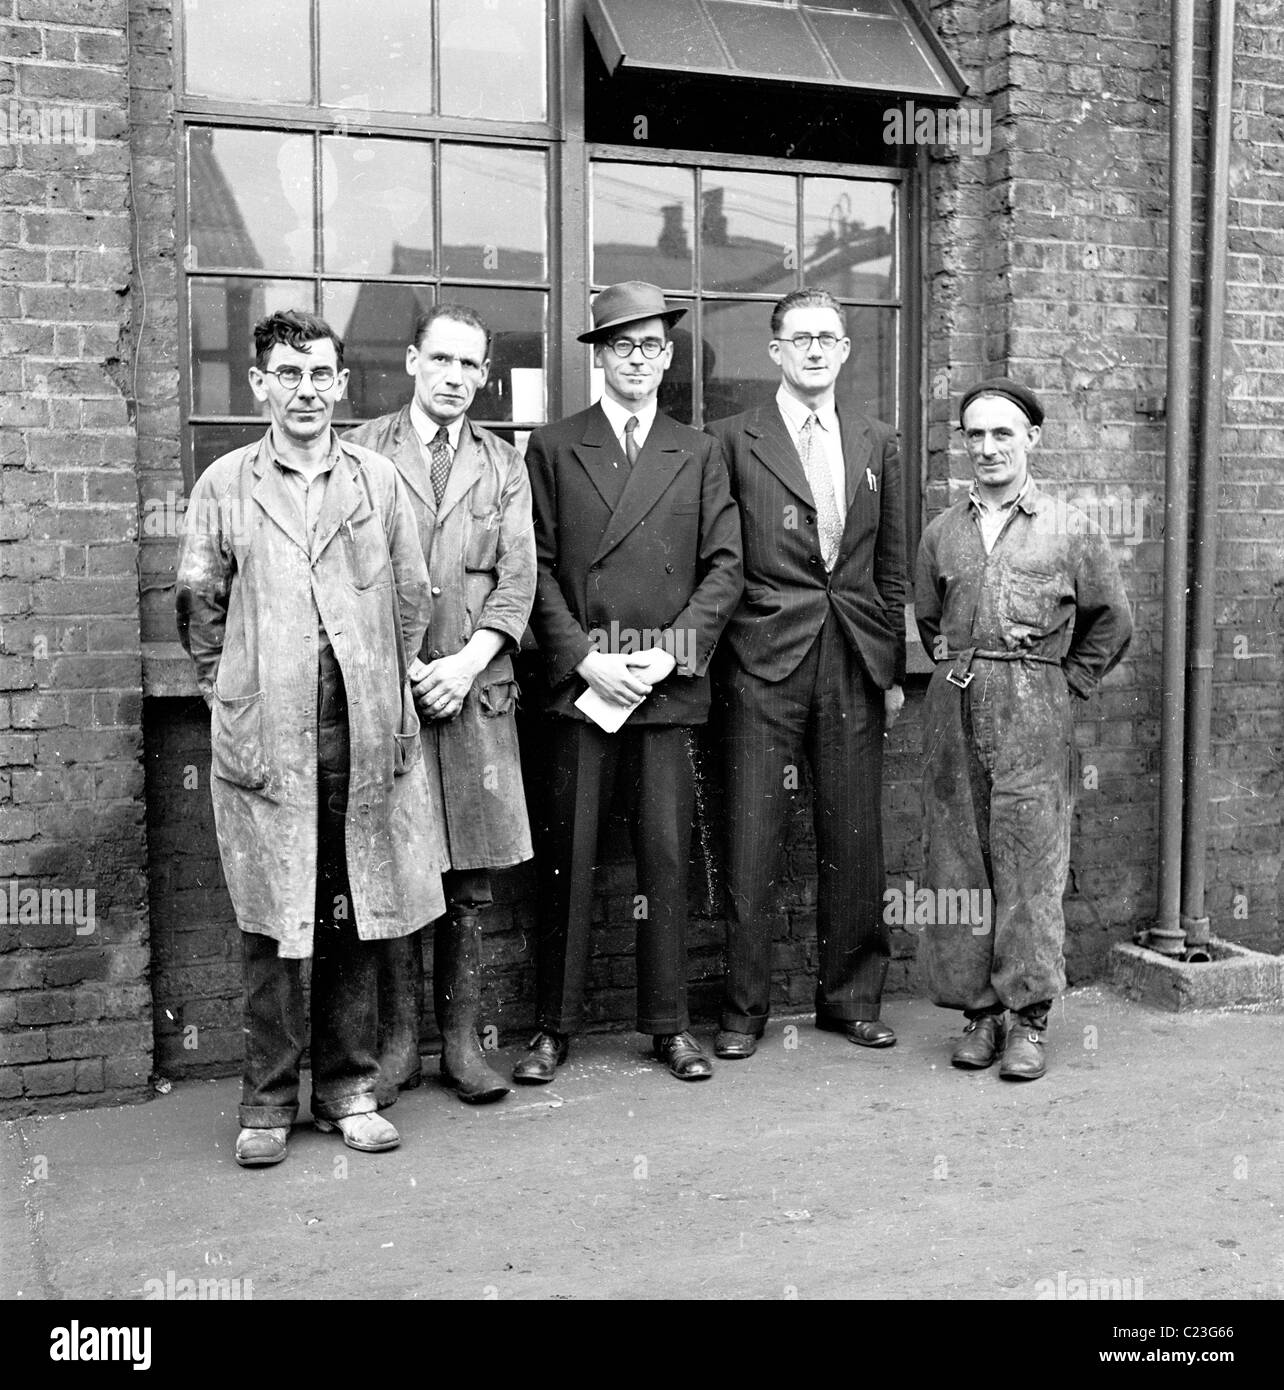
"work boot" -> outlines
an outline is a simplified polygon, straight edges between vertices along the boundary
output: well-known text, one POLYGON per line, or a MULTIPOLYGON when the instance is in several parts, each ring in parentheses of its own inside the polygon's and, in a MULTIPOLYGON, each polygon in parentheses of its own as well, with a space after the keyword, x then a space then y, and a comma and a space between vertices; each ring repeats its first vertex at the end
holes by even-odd
POLYGON ((964 1030, 964 1035, 953 1051, 951 1061, 954 1066, 966 1069, 983 1069, 991 1066, 1003 1048, 1005 1035, 1005 1016, 1003 1012, 983 1014, 969 1019, 964 1030))
POLYGON ((1046 1059, 1044 1049, 1044 1036, 1050 1001, 1042 1001, 1018 1011, 1004 1050, 1000 1073, 1001 1079, 1023 1081, 1038 1079, 1046 1072, 1046 1059))
POLYGON ((476 1030, 480 1001, 480 924, 477 912, 468 905, 452 906, 450 918, 438 923, 434 936, 434 1003, 443 1045, 440 1067, 441 1081, 467 1103, 480 1104, 501 1100, 509 1091, 509 1085, 487 1064, 476 1030))
POLYGON ((379 1034, 379 1073, 376 1081, 375 1098, 380 1109, 395 1104, 399 1091, 417 1087, 422 1079, 419 1046, 424 994, 421 930, 409 935, 380 942, 377 987, 379 1034))

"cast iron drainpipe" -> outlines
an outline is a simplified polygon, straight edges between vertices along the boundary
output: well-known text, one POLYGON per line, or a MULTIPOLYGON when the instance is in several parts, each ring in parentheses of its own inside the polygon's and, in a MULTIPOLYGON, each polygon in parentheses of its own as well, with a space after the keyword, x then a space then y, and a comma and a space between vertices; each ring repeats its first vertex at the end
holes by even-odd
POLYGON ((1224 318, 1228 231, 1229 170, 1235 19, 1235 0, 1213 0, 1210 157, 1205 218, 1206 237, 1201 338, 1200 433, 1194 526, 1193 611, 1187 665, 1186 791, 1182 859, 1182 924, 1186 961, 1209 961, 1210 922, 1205 907, 1206 858, 1209 826, 1210 735, 1214 661, 1218 493, 1223 415, 1222 391, 1224 318))
POLYGON ((1165 477, 1162 638, 1160 824, 1157 924, 1147 933, 1147 944, 1162 955, 1179 956, 1184 953, 1184 935, 1180 921, 1180 892, 1183 785, 1184 675, 1189 502, 1188 494, 1192 208, 1193 40, 1193 0, 1172 0, 1170 49, 1169 183, 1166 466, 1165 477))

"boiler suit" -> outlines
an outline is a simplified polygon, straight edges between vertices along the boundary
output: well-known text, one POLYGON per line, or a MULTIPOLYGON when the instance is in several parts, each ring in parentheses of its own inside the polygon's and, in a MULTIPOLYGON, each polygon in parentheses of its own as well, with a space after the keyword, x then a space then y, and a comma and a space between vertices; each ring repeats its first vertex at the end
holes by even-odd
POLYGON ((1129 604, 1107 539, 1081 512, 1042 493, 1030 482, 1012 505, 988 555, 982 538, 976 491, 929 524, 919 547, 915 593, 916 616, 923 645, 937 663, 928 691, 924 735, 925 878, 930 889, 989 891, 992 930, 939 922, 926 928, 919 954, 933 1002, 972 1013, 1031 1009, 1031 1022, 1040 1027, 1046 1004, 1065 988, 1063 893, 1068 873, 1071 823, 1077 779, 1070 694, 1085 700, 1126 651, 1133 630, 1129 604))

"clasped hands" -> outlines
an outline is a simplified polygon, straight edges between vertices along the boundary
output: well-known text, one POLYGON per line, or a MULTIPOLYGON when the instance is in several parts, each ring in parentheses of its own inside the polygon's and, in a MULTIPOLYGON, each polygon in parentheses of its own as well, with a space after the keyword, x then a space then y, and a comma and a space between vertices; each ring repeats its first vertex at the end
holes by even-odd
POLYGON ((649 695, 654 686, 664 679, 676 668, 675 656, 661 648, 654 647, 626 655, 592 651, 574 668, 593 691, 603 699, 612 703, 631 707, 649 695))
POLYGON ((409 665, 407 672, 410 680, 417 710, 421 718, 434 721, 448 720, 458 714, 480 670, 461 652, 451 656, 445 656, 426 663, 416 657, 409 665))

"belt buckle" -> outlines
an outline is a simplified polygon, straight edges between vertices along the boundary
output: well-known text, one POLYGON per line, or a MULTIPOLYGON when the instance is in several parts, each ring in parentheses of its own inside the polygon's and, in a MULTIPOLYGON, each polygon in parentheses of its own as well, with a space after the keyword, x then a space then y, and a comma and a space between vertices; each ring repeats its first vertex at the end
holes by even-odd
POLYGON ((947 674, 946 678, 947 682, 962 690, 967 689, 974 679, 974 673, 970 670, 960 677, 952 668, 947 674))

